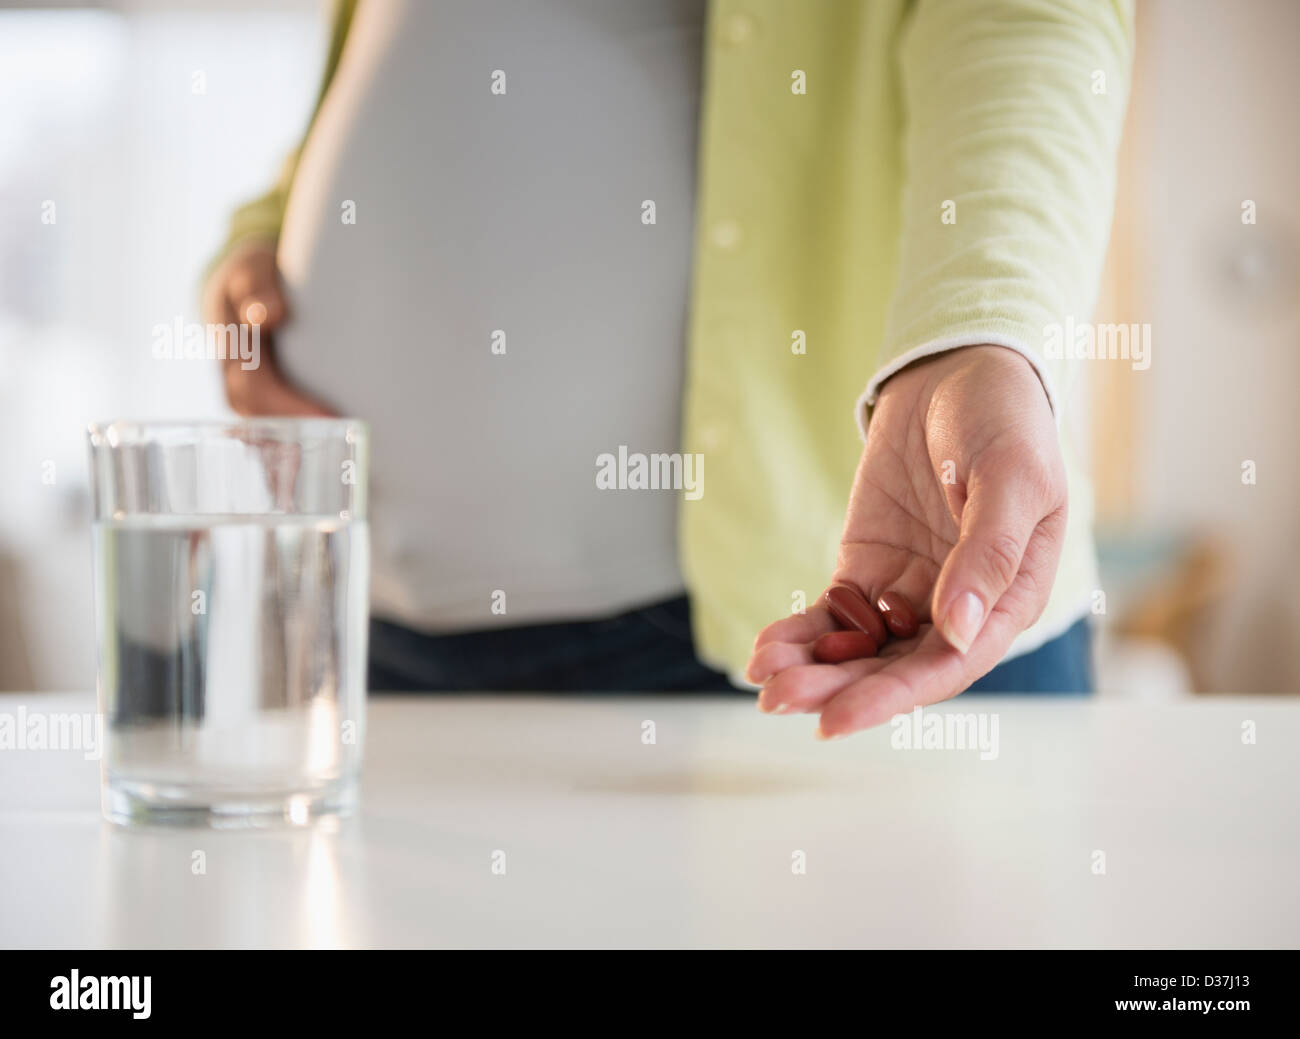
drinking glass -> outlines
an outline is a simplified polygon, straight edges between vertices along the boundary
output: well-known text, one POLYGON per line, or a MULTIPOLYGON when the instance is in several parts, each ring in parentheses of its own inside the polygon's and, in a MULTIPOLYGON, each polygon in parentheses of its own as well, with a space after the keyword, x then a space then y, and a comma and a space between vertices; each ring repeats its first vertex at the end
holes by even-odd
POLYGON ((117 421, 89 427, 93 498, 99 708, 106 722, 102 774, 104 815, 118 823, 152 822, 239 826, 284 822, 299 824, 351 809, 355 801, 364 735, 369 565, 366 489, 368 430, 359 420, 311 418, 198 423, 117 421))

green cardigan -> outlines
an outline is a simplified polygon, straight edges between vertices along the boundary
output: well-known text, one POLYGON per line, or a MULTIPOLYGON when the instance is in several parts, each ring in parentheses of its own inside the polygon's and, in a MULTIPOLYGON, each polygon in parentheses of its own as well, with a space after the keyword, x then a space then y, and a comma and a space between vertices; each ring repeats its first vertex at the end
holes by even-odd
MULTIPOLYGON (((1048 610, 1011 650, 1025 652, 1063 630, 1084 612, 1097 582, 1090 532, 1091 499, 1069 403, 1081 365, 1045 348, 1055 329, 1091 320, 1111 217, 1116 154, 1128 89, 1134 35, 1131 0, 712 0, 707 27, 696 238, 682 450, 706 456, 704 496, 679 504, 681 562, 694 607, 696 641, 704 660, 739 676, 760 627, 821 592, 833 566, 864 425, 882 379, 925 352, 991 342, 1017 350, 1035 364, 1056 412, 1070 489, 1070 524, 1048 610)), ((248 236, 277 236, 298 161, 294 152, 273 190, 235 213, 227 249, 248 236)), ((322 98, 334 73, 357 0, 338 3, 322 98)))

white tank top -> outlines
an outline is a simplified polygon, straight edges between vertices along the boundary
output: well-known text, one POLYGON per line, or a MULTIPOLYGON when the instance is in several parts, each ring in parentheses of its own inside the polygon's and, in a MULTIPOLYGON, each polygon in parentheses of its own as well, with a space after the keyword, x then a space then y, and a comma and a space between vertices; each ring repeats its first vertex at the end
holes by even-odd
POLYGON ((335 77, 303 152, 280 239, 280 261, 289 293, 292 322, 277 335, 278 356, 290 379, 372 426, 371 515, 375 614, 430 631, 599 616, 681 592, 675 537, 677 494, 670 490, 600 490, 595 479, 599 454, 678 452, 705 0, 361 0, 335 77), (654 224, 643 223, 646 201, 654 201, 654 224), (504 332, 504 353, 493 353, 496 332, 504 332))

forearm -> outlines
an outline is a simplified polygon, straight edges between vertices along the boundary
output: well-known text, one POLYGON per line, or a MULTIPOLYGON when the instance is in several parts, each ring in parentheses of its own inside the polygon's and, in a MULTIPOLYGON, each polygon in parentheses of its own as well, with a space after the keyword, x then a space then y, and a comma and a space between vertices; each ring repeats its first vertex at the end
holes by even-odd
POLYGON ((884 379, 921 356, 983 342, 1017 350, 1036 368, 1056 411, 1065 374, 1063 359, 1044 347, 1047 330, 1068 320, 1087 321, 1092 311, 1111 220, 1115 159, 1127 96, 1133 39, 1131 3, 1122 0, 921 0, 906 28, 899 61, 906 122, 904 153, 906 170, 899 272, 888 320, 882 366, 864 393, 864 404, 873 404, 884 379))

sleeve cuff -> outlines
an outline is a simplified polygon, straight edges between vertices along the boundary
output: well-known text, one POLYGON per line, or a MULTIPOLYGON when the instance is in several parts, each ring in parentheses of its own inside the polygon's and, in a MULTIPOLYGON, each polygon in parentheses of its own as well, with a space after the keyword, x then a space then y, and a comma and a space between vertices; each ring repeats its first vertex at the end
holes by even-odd
POLYGON ((911 349, 896 357, 874 374, 856 403, 855 415, 860 434, 865 441, 867 430, 869 409, 874 406, 885 381, 908 365, 924 358, 968 346, 993 345, 1009 349, 1024 357, 1037 374, 1042 384, 1059 431, 1061 423, 1061 415, 1055 386, 1041 359, 1020 340, 1012 337, 993 335, 963 335, 934 340, 911 349))

